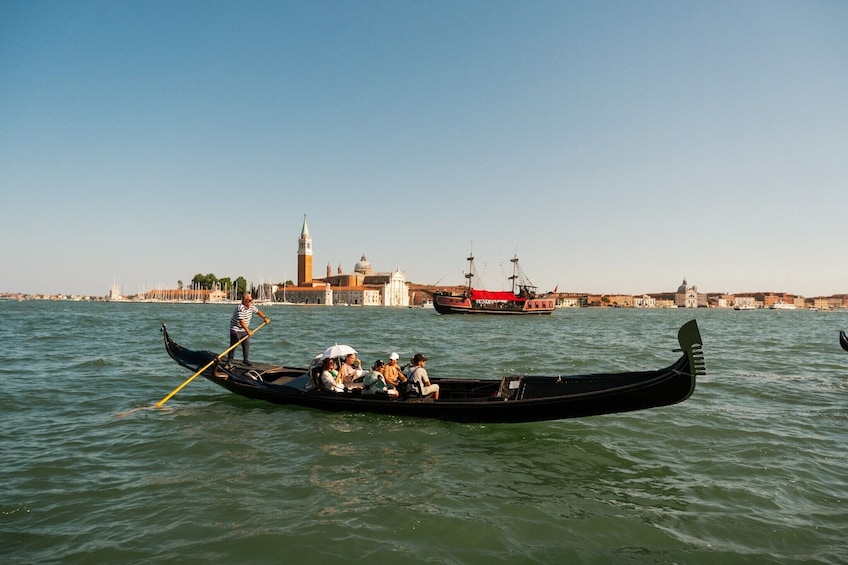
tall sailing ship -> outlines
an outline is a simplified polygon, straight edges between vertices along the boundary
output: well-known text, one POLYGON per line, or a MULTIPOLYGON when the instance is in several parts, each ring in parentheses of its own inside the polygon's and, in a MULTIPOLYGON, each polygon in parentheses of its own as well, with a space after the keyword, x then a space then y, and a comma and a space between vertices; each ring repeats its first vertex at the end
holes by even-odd
POLYGON ((469 265, 468 272, 464 274, 468 282, 462 292, 436 291, 433 296, 433 306, 439 314, 486 314, 551 315, 555 308, 555 298, 553 294, 539 295, 519 266, 517 256, 512 258, 513 270, 510 279, 513 290, 493 291, 474 288, 473 283, 475 272, 473 254, 467 258, 469 265))

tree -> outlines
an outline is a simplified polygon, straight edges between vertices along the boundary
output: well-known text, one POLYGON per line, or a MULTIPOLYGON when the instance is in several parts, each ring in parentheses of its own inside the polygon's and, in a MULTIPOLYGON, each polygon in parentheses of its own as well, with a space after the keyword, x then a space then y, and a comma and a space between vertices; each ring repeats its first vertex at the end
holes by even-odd
POLYGON ((237 295, 237 299, 241 299, 247 291, 247 282, 245 278, 240 276, 236 279, 235 283, 237 295))
POLYGON ((211 273, 204 275, 197 273, 192 280, 193 288, 195 285, 202 289, 208 290, 212 290, 215 286, 218 281, 215 275, 211 273))

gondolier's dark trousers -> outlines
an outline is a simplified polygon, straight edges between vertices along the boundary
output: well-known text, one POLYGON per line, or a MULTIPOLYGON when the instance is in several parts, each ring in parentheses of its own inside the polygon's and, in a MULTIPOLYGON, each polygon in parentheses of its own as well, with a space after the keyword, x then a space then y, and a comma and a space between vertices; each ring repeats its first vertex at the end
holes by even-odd
MULTIPOLYGON (((246 331, 242 329, 234 329, 230 328, 230 346, 232 346, 239 341, 239 340, 247 335, 246 331)), ((250 339, 249 337, 241 343, 244 363, 249 361, 249 345, 250 339)), ((229 351, 227 358, 227 362, 232 361, 235 349, 229 351)))

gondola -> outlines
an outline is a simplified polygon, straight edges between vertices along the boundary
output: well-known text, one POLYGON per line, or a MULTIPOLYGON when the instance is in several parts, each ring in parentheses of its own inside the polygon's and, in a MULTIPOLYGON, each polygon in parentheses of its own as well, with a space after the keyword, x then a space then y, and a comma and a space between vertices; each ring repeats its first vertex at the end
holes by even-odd
POLYGON ((180 365, 196 373, 212 361, 212 366, 203 372, 203 376, 230 391, 247 398, 336 412, 369 413, 415 417, 470 423, 509 423, 554 420, 633 411, 676 404, 689 398, 695 389, 697 375, 705 375, 701 336, 696 321, 692 320, 683 325, 678 332, 680 358, 668 367, 657 370, 565 376, 516 375, 488 378, 442 378, 431 376, 429 380, 440 385, 440 399, 413 397, 395 399, 364 394, 356 390, 344 392, 326 392, 318 386, 318 370, 257 363, 247 366, 237 363, 225 365, 217 361, 214 352, 188 350, 171 339, 164 324, 162 329, 166 351, 180 365))
POLYGON ((841 346, 844 350, 848 351, 848 337, 845 332, 841 330, 840 333, 840 344, 841 346))

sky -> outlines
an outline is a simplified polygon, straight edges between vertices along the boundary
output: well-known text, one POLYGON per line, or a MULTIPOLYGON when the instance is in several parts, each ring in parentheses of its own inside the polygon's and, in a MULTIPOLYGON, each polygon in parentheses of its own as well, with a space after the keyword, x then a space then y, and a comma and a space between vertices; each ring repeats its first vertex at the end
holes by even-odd
POLYGON ((296 278, 298 240, 305 215, 313 242, 314 277, 324 276, 327 265, 350 272, 363 253, 376 271, 402 270, 410 283, 461 285, 471 251, 485 288, 506 288, 513 255, 539 291, 641 294, 674 291, 684 278, 702 292, 785 292, 810 297, 848 292, 848 267, 844 247, 848 202, 848 2, 841 1, 438 1, 18 1, 0 0, 0 292, 106 295, 114 282, 127 295, 189 282, 198 273, 270 283, 296 278))

